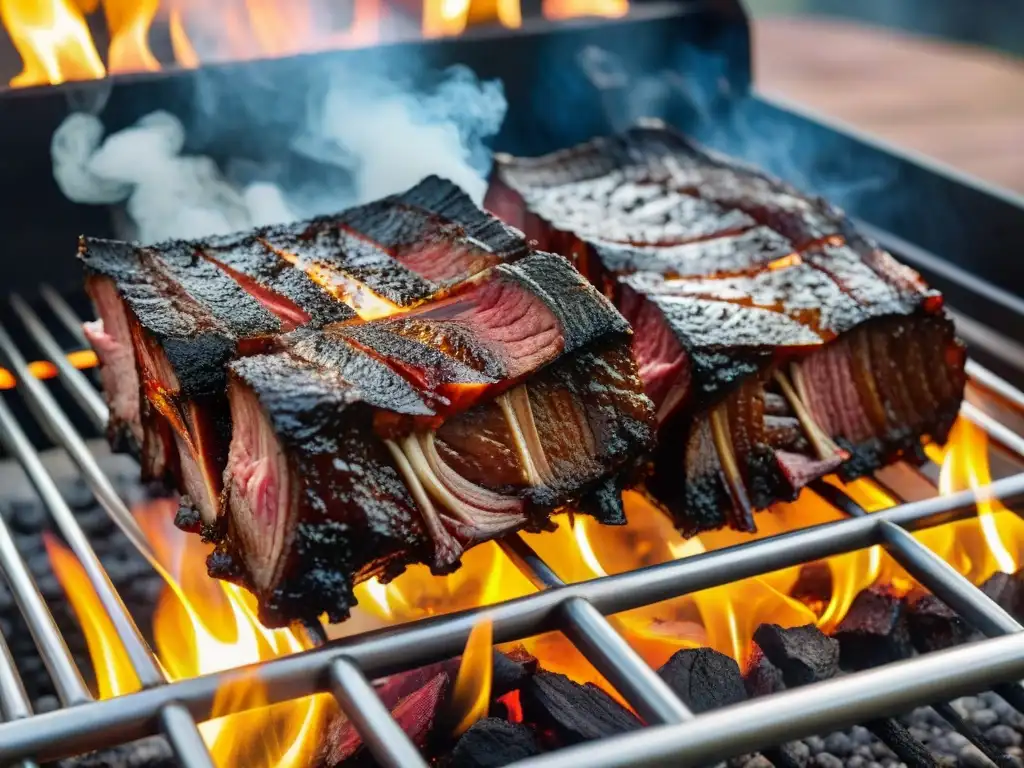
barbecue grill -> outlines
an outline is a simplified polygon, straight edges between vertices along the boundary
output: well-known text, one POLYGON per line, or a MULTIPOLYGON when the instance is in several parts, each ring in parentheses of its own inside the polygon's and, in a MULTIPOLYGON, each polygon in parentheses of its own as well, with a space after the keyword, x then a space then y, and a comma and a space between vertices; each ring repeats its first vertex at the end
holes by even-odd
MULTIPOLYGON (((1024 679, 1024 637, 1020 623, 909 533, 973 516, 979 500, 1024 506, 1024 471, 981 488, 899 505, 870 515, 835 488, 826 494, 845 519, 614 576, 568 585, 518 535, 501 542, 502 549, 540 591, 527 597, 320 644, 318 648, 256 665, 169 684, 39 454, 37 427, 68 454, 104 509, 145 556, 150 546, 84 438, 105 425, 107 409, 90 379, 69 362, 59 336, 83 345, 81 319, 59 290, 37 282, 44 268, 22 265, 13 276, 16 293, 0 313, 0 358, 18 380, 17 393, 0 395, 0 443, 21 466, 84 569, 117 631, 144 690, 103 701, 94 701, 5 523, 0 519, 0 565, 54 682, 62 707, 34 715, 9 651, 0 637, 0 762, 30 765, 163 733, 183 766, 213 765, 195 723, 208 719, 216 691, 241 679, 263 683, 271 703, 331 691, 381 766, 419 766, 427 763, 378 698, 369 680, 458 655, 477 621, 490 617, 496 643, 560 629, 649 725, 640 731, 546 754, 520 763, 539 766, 698 765, 996 686, 1024 679), (881 544, 906 570, 988 639, 698 715, 693 714, 627 643, 606 616, 719 585, 881 544), (30 373, 27 361, 41 356, 55 364, 68 399, 30 373)), ((829 194, 829 182, 867 167, 888 181, 886 190, 838 199, 887 248, 945 292, 975 359, 967 365, 972 391, 960 414, 983 429, 998 449, 1024 460, 1024 393, 1013 385, 1024 373, 1024 303, 1019 296, 1023 268, 1001 256, 1024 235, 1024 202, 750 93, 746 24, 732 3, 643 6, 623 22, 537 27, 500 38, 508 62, 523 62, 529 52, 556 51, 546 61, 565 64, 553 86, 542 82, 550 73, 536 68, 524 74, 483 55, 498 42, 489 36, 432 44, 435 63, 464 60, 508 81, 512 121, 499 139, 499 148, 536 154, 613 128, 607 93, 571 69, 581 52, 596 44, 624 52, 639 33, 660 41, 638 66, 654 74, 690 61, 695 82, 707 84, 709 59, 725 62, 718 87, 727 97, 708 114, 685 99, 667 106, 665 117, 722 149, 750 155, 739 125, 769 137, 781 131, 812 151, 799 153, 788 167, 768 162, 768 169, 829 194), (568 133, 536 112, 536 98, 555 87, 577 88, 587 118, 568 133)), ((39 260, 61 288, 77 280, 68 237, 39 260)), ((163 79, 144 79, 113 85, 124 111, 134 94, 148 93, 147 102, 180 86, 163 79)), ((280 78, 295 72, 290 62, 266 62, 264 71, 280 78)), ((230 67, 214 74, 229 82, 230 67)), ((39 94, 52 106, 56 93, 39 94)), ((21 238, 37 234, 22 225, 21 238)))

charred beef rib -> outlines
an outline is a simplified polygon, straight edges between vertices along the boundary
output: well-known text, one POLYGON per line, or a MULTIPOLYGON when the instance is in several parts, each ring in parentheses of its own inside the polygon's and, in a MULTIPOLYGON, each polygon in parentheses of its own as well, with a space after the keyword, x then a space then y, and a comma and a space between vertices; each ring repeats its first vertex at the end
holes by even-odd
POLYGON ((655 415, 630 352, 630 327, 609 301, 560 256, 530 252, 520 234, 475 208, 455 186, 430 178, 408 193, 326 219, 199 243, 172 243, 146 248, 110 241, 84 240, 79 254, 87 267, 87 286, 101 318, 88 327, 111 411, 111 438, 138 449, 147 477, 168 479, 196 510, 179 515, 180 523, 218 542, 208 564, 212 575, 239 581, 257 594, 261 617, 269 626, 326 615, 340 621, 354 602, 352 585, 375 574, 386 580, 411 563, 426 563, 438 574, 455 569, 465 548, 517 529, 542 530, 554 510, 570 502, 607 523, 622 523, 621 487, 632 480, 653 443, 655 415))
POLYGON ((114 445, 130 449, 140 457, 144 479, 170 480, 186 495, 185 504, 198 510, 206 524, 212 524, 220 513, 221 479, 230 435, 226 391, 226 365, 231 359, 272 347, 278 334, 302 326, 315 327, 356 318, 369 319, 399 312, 496 263, 519 258, 528 252, 521 235, 478 209, 456 185, 431 176, 407 192, 335 215, 302 223, 198 242, 174 242, 141 249, 122 242, 83 238, 78 253, 86 268, 86 288, 101 319, 84 328, 101 361, 101 379, 110 407, 109 437, 114 445))
POLYGON ((835 470, 851 478, 899 458, 919 460, 922 438, 943 442, 957 414, 965 382, 965 353, 944 310, 941 295, 926 286, 918 275, 859 234, 838 209, 750 168, 708 152, 663 126, 648 124, 538 159, 500 157, 485 205, 542 247, 569 257, 615 303, 634 327, 633 348, 646 391, 656 406, 660 444, 647 488, 686 533, 730 525, 741 530, 754 530, 753 511, 795 496, 807 482, 835 470))

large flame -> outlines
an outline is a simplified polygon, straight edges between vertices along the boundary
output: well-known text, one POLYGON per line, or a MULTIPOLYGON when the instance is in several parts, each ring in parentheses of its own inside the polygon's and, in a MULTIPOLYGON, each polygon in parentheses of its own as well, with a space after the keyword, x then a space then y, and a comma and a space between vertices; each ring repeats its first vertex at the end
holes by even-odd
MULTIPOLYGON (((354 0, 334 6, 327 0, 241 0, 225 4, 191 0, 0 0, 0 17, 22 61, 23 70, 10 81, 10 86, 31 86, 101 78, 109 74, 158 70, 165 64, 194 69, 204 61, 249 60, 379 43, 384 39, 382 20, 408 4, 389 5, 388 0, 354 0), (149 45, 155 26, 159 35, 170 39, 171 60, 160 62, 149 45), (107 50, 100 50, 91 30, 105 25, 107 50)), ((457 36, 473 25, 495 24, 514 29, 522 25, 521 0, 423 0, 419 15, 423 37, 457 36)), ((542 15, 554 20, 583 16, 621 17, 628 12, 629 0, 543 0, 542 15)))
MULTIPOLYGON (((310 646, 305 637, 291 630, 267 630, 256 620, 253 597, 237 587, 207 578, 203 564, 207 548, 198 537, 185 535, 173 528, 174 505, 166 500, 146 505, 136 515, 161 564, 172 577, 158 602, 153 623, 153 637, 158 659, 170 680, 181 680, 298 652, 310 646)), ((199 728, 218 766, 252 766, 256 768, 302 768, 311 762, 325 718, 333 706, 329 697, 317 696, 270 706, 263 688, 257 681, 246 679, 217 691, 211 718, 199 728)), ((86 636, 101 699, 138 689, 138 683, 111 623, 75 558, 61 545, 49 540, 47 545, 54 571, 68 596, 86 636)))
MULTIPOLYGON (((879 546, 816 563, 817 594, 805 595, 807 570, 796 566, 612 616, 613 624, 648 663, 657 668, 679 649, 710 646, 746 665, 751 658, 753 632, 763 621, 789 626, 815 624, 829 632, 841 622, 857 594, 876 583, 905 594, 916 584, 879 546)), ((303 635, 287 630, 265 630, 255 618, 252 597, 238 588, 208 579, 202 564, 206 548, 197 538, 178 533, 171 524, 173 505, 162 501, 143 511, 138 518, 161 562, 174 577, 158 604, 153 629, 158 657, 171 680, 192 677, 300 651, 309 645, 303 635)), ((629 525, 605 528, 586 516, 558 515, 552 532, 525 535, 526 540, 565 582, 578 582, 703 553, 839 518, 840 512, 806 489, 798 501, 759 515, 757 535, 720 530, 685 540, 665 516, 634 491, 624 496, 629 525)), ((359 604, 350 620, 329 630, 334 637, 498 602, 534 593, 535 588, 496 543, 487 543, 466 552, 461 569, 450 575, 434 578, 424 566, 414 566, 386 586, 374 578, 355 588, 359 604)), ((251 680, 218 692, 212 720, 200 727, 219 764, 295 768, 308 763, 330 701, 317 697, 267 707, 263 689, 251 680), (240 715, 238 709, 258 707, 240 715)), ((919 532, 914 535, 978 584, 997 570, 1016 571, 1024 545, 1024 522, 997 503, 983 503, 976 518, 919 532)), ((85 631, 101 697, 116 696, 139 688, 110 622, 73 556, 56 543, 46 542, 56 572, 85 631)), ((491 694, 491 622, 483 619, 471 633, 454 687, 450 714, 454 733, 461 732, 487 713, 491 694)), ((945 448, 927 449, 942 469, 939 493, 984 485, 990 481, 985 433, 961 419, 945 448)), ((527 639, 523 644, 546 669, 600 685, 621 701, 620 697, 562 634, 554 632, 527 639)), ((870 513, 891 506, 897 501, 872 480, 845 483, 828 478, 870 513)), ((520 706, 514 698, 505 702, 514 716, 520 706)))

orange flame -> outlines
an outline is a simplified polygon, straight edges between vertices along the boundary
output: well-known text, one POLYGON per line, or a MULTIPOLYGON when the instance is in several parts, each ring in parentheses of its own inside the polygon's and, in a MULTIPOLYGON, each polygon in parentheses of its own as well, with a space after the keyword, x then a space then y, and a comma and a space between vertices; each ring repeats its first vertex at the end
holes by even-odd
MULTIPOLYGON (((75 368, 82 370, 94 367, 99 363, 93 350, 80 350, 68 353, 67 359, 75 368)), ((34 361, 27 364, 29 371, 35 378, 43 380, 54 378, 58 375, 58 369, 54 364, 48 361, 34 361)), ((17 384, 17 380, 12 372, 0 367, 0 390, 13 389, 17 384)))
MULTIPOLYGON (((610 617, 617 629, 651 667, 658 667, 679 649, 709 646, 746 665, 751 657, 753 631, 764 621, 789 626, 815 624, 827 631, 834 631, 861 590, 880 583, 904 594, 915 582, 878 546, 824 560, 830 580, 820 598, 798 599, 802 570, 797 566, 694 593, 610 617)), ((190 677, 303 650, 307 640, 287 630, 266 631, 255 618, 253 599, 239 588, 210 580, 201 564, 206 549, 197 538, 184 536, 170 526, 174 505, 161 502, 138 517, 158 557, 174 577, 158 605, 154 626, 158 656, 171 679, 190 677)), ((757 535, 718 530, 684 540, 667 517, 634 491, 624 496, 629 525, 618 527, 601 526, 585 516, 557 515, 553 532, 523 536, 564 581, 572 583, 704 553, 839 518, 840 512, 807 490, 798 501, 759 515, 757 535)), ((489 605, 533 593, 536 589, 494 542, 467 551, 459 571, 439 578, 417 565, 386 585, 374 578, 355 587, 359 604, 348 622, 328 630, 335 637, 464 609, 489 605)), ((248 679, 218 693, 212 720, 200 726, 220 765, 301 766, 308 762, 330 701, 317 697, 267 707, 263 688, 248 679), (262 708, 238 715, 245 705, 262 708)), ((994 502, 979 505, 978 518, 914 534, 977 584, 999 569, 1015 571, 1024 545, 1024 521, 994 502)), ((69 553, 48 541, 53 565, 86 632, 102 696, 113 696, 138 687, 110 624, 69 553)), ((459 734, 487 713, 491 695, 492 622, 483 619, 470 634, 454 688, 452 719, 459 734)), ((990 482, 985 433, 961 419, 944 449, 929 447, 929 454, 942 464, 941 493, 990 482)), ((522 643, 546 669, 599 685, 621 701, 620 697, 562 634, 553 631, 522 643)), ((896 501, 872 480, 844 483, 828 478, 870 513, 893 505, 896 501)), ((508 697, 509 712, 520 712, 517 698, 508 697)))
POLYGON ((108 55, 108 65, 111 72, 134 72, 160 70, 160 65, 150 49, 148 42, 148 33, 159 6, 159 0, 104 0, 104 7, 108 28, 111 34, 111 39, 108 55))
MULTIPOLYGON (((238 587, 209 579, 204 572, 205 547, 198 538, 181 533, 173 528, 174 504, 162 499, 138 510, 137 518, 162 565, 172 576, 157 605, 153 632, 158 659, 170 680, 187 679, 297 652, 309 646, 305 638, 290 630, 267 630, 257 620, 253 598, 238 587)), ((243 679, 216 692, 211 718, 199 728, 218 766, 250 766, 270 768, 302 768, 311 762, 324 721, 332 706, 330 697, 316 696, 269 706, 264 688, 254 680, 243 679)), ((57 543, 46 542, 55 573, 64 588, 87 637, 101 699, 139 689, 113 627, 73 555, 57 543)))
MULTIPOLYGON (((300 53, 380 43, 386 0, 352 0, 346 7, 351 9, 343 25, 334 24, 335 10, 321 0, 243 0, 233 3, 208 4, 197 0, 103 0, 102 7, 109 45, 104 62, 91 33, 89 17, 99 12, 100 0, 0 0, 0 17, 23 63, 23 70, 9 82, 15 87, 62 83, 69 80, 99 79, 109 74, 158 70, 167 63, 191 69, 206 61, 245 60, 293 55, 300 53), (156 21, 165 24, 174 60, 160 63, 150 47, 149 38, 156 21)), ((459 35, 475 25, 497 24, 512 29, 522 26, 521 0, 422 0, 421 27, 424 38, 459 35)), ((558 20, 581 16, 621 17, 628 12, 628 0, 543 0, 542 11, 545 18, 558 20)))
POLYGON ((490 703, 493 672, 492 655, 493 639, 493 628, 491 619, 484 619, 474 626, 468 638, 454 686, 451 706, 457 723, 454 729, 454 735, 459 736, 467 730, 477 721, 487 715, 490 703))
MULTIPOLYGON (((978 504, 977 518, 925 532, 919 537, 930 547, 975 583, 980 584, 997 571, 1011 573, 1016 571, 1024 554, 1024 520, 996 501, 983 501, 978 504)), ((944 449, 930 446, 926 449, 930 458, 941 466, 938 489, 944 495, 967 489, 978 489, 991 482, 987 434, 967 418, 959 418, 944 449)))
POLYGON ((23 63, 23 70, 9 82, 14 87, 62 83, 66 81, 101 78, 105 75, 105 68, 93 42, 88 26, 80 9, 68 0, 0 0, 0 17, 23 63))
POLYGON ((85 636, 88 649, 94 665, 99 697, 103 699, 137 691, 141 687, 115 629, 99 598, 89 585, 85 570, 73 554, 50 534, 44 534, 44 543, 55 574, 62 586, 85 636))

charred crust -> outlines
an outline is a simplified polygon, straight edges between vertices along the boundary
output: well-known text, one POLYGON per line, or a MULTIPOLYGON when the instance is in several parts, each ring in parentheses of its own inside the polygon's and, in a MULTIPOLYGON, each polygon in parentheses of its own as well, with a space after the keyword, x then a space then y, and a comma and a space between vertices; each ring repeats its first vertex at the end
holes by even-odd
POLYGON ((199 533, 202 527, 202 522, 200 514, 188 495, 182 495, 180 499, 179 507, 174 519, 174 524, 178 529, 188 533, 194 534, 199 533))
POLYGON ((227 545, 223 541, 208 556, 206 561, 208 576, 223 580, 251 589, 251 580, 246 570, 239 559, 231 554, 227 545))
POLYGON ((227 523, 226 518, 222 516, 212 523, 205 523, 201 524, 198 530, 192 532, 198 532, 203 543, 217 543, 223 540, 226 534, 227 523))
POLYGON ((624 526, 627 522, 622 499, 623 487, 623 481, 618 475, 606 479, 580 499, 578 506, 579 511, 589 515, 602 525, 624 526))

